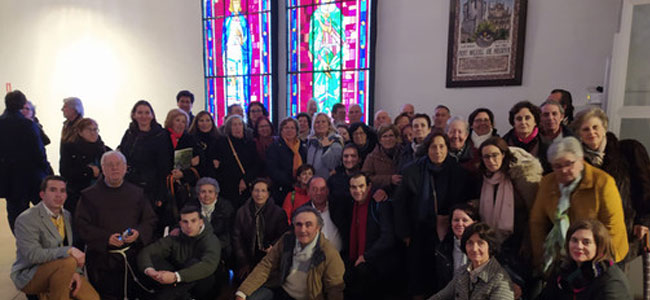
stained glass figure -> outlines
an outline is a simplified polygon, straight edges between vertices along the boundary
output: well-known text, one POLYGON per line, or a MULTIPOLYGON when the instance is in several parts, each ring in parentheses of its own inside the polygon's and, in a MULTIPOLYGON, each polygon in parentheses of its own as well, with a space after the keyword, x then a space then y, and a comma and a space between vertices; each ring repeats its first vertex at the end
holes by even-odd
POLYGON ((334 103, 343 103, 346 107, 358 103, 362 109, 364 121, 368 119, 368 111, 370 103, 371 56, 372 0, 287 0, 287 115, 293 115, 307 110, 307 102, 313 98, 317 103, 320 111, 329 113, 334 103))
POLYGON ((228 106, 234 104, 241 104, 245 110, 250 101, 261 101, 273 114, 272 65, 272 55, 271 0, 203 0, 204 64, 205 64, 206 108, 216 117, 217 124, 222 124, 228 106))

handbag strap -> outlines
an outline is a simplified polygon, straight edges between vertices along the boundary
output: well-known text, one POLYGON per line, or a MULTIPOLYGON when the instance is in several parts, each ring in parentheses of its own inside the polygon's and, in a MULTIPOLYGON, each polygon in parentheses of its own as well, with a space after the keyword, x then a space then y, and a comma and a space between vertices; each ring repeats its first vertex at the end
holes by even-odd
POLYGON ((229 144, 230 147, 234 157, 243 175, 247 174, 246 173, 244 168, 233 145, 231 140, 230 137, 227 137, 229 144))

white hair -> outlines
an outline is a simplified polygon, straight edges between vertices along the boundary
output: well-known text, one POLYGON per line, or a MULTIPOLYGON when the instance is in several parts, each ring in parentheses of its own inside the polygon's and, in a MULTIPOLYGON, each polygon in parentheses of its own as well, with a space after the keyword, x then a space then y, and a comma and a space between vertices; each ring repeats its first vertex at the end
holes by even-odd
POLYGON ((100 160, 100 164, 103 165, 105 161, 106 158, 114 155, 119 157, 122 162, 126 165, 127 164, 127 160, 125 156, 119 151, 115 150, 111 150, 113 151, 108 151, 103 154, 100 160))
POLYGON ((69 97, 63 99, 64 105, 69 105, 73 107, 78 114, 82 117, 84 116, 84 108, 82 103, 80 99, 76 97, 69 97))

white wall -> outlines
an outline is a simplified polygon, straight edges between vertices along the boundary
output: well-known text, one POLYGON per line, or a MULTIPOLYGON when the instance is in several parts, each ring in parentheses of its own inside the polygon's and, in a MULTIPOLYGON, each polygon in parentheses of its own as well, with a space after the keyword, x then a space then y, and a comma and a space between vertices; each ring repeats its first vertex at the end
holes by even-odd
POLYGON ((113 148, 117 146, 130 120, 129 114, 133 104, 141 98, 152 102, 158 119, 162 123, 168 110, 175 107, 175 94, 182 89, 190 89, 196 96, 194 111, 203 109, 204 90, 203 82, 201 6, 200 1, 148 0, 128 1, 82 0, 2 0, 0 5, 0 80, 3 90, 6 82, 11 82, 14 89, 22 90, 37 107, 37 115, 53 143, 47 147, 48 158, 57 171, 60 134, 63 118, 61 111, 62 99, 69 96, 81 97, 85 107, 85 115, 98 121, 101 135, 107 145, 113 148))
POLYGON ((449 0, 409 0, 407 7, 403 1, 381 1, 378 6, 378 29, 376 65, 375 99, 376 107, 385 109, 395 116, 404 102, 415 103, 416 109, 431 114, 437 104, 447 104, 453 113, 467 117, 475 107, 484 106, 494 110, 498 131, 503 134, 510 129, 507 118, 509 108, 518 101, 527 100, 538 104, 545 100, 552 88, 563 88, 572 92, 574 101, 579 105, 584 105, 588 87, 602 85, 605 77, 605 61, 611 53, 613 34, 617 31, 620 0, 528 0, 528 12, 522 86, 474 88, 445 88, 446 72, 449 4, 449 0))

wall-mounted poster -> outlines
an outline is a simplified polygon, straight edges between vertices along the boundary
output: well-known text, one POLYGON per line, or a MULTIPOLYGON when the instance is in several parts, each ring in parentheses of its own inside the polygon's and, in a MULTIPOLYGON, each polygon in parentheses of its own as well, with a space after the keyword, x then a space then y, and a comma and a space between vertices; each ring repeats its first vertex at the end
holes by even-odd
POLYGON ((450 0, 450 15, 448 47, 447 76, 446 87, 453 87, 495 86, 508 85, 521 85, 522 80, 526 19, 527 0, 450 0))

